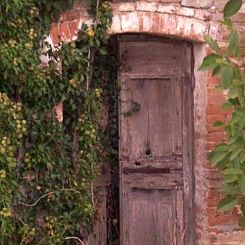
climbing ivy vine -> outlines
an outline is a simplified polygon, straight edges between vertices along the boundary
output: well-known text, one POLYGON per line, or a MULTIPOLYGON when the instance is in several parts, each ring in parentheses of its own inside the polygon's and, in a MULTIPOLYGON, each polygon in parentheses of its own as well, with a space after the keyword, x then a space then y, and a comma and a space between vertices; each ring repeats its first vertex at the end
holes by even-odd
POLYGON ((221 81, 217 89, 228 92, 227 100, 223 105, 223 109, 229 111, 232 115, 230 121, 220 122, 216 122, 214 126, 219 127, 224 127, 227 134, 227 142, 218 145, 210 154, 210 158, 213 166, 216 166, 221 169, 223 177, 223 184, 222 191, 226 197, 220 202, 218 209, 222 212, 229 211, 239 204, 241 211, 240 225, 245 228, 245 87, 244 64, 241 57, 242 50, 240 46, 240 40, 238 32, 236 31, 232 22, 231 17, 238 12, 242 5, 242 0, 229 0, 224 9, 224 18, 223 23, 227 28, 229 32, 228 41, 228 46, 225 50, 219 46, 217 42, 213 40, 210 36, 206 36, 205 39, 213 51, 213 53, 207 56, 203 61, 201 66, 201 70, 212 70, 213 76, 221 76, 221 81))
POLYGON ((57 20, 62 12, 73 5, 73 0, 55 0, 51 1, 25 0, 1 0, 0 6, 0 146, 0 244, 22 244, 76 244, 87 238, 96 215, 96 189, 94 185, 94 180, 101 170, 106 158, 116 155, 116 150, 108 148, 114 144, 109 131, 101 127, 100 120, 104 105, 115 99, 117 89, 115 71, 115 63, 109 52, 107 31, 111 24, 112 17, 110 4, 105 1, 91 2, 94 23, 92 26, 83 25, 78 36, 77 42, 61 43, 55 48, 45 42, 45 35, 49 32, 51 23, 57 20), (49 64, 43 67, 40 58, 41 53, 49 58, 49 64))

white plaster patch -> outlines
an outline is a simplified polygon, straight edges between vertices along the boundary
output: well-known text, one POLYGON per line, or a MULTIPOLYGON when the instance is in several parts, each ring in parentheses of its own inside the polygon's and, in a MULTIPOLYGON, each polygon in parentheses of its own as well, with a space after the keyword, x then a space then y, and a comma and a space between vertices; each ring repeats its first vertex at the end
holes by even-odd
POLYGON ((146 32, 151 30, 152 28, 152 20, 149 15, 145 14, 141 15, 143 16, 143 31, 145 31, 146 32))
MULTIPOLYGON (((42 66, 47 66, 49 61, 52 60, 46 55, 44 54, 48 51, 48 47, 45 45, 44 45, 41 51, 40 59, 41 61, 42 66)), ((53 50, 54 48, 54 44, 50 34, 49 36, 48 36, 44 39, 44 43, 46 42, 50 45, 53 50)))
POLYGON ((121 22, 122 30, 125 31, 131 32, 138 31, 139 31, 139 20, 136 12, 130 12, 126 14, 122 14, 121 17, 121 22))
POLYGON ((113 15, 112 24, 111 29, 110 27, 110 32, 113 33, 120 33, 122 29, 121 28, 121 24, 120 17, 117 15, 113 15))
POLYGON ((189 17, 193 17, 195 12, 193 8, 189 8, 184 7, 180 8, 179 8, 177 12, 180 16, 181 15, 189 17))
POLYGON ((198 8, 209 8, 213 6, 213 0, 182 0, 181 4, 184 6, 188 6, 198 8))

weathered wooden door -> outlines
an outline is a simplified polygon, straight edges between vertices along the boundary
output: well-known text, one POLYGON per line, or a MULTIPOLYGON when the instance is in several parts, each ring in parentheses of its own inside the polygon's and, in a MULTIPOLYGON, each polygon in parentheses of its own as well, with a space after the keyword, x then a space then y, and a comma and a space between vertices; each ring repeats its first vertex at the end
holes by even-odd
POLYGON ((193 173, 192 106, 192 46, 185 42, 135 35, 119 36, 119 57, 120 62, 119 77, 121 85, 120 114, 120 175, 121 245, 194 245, 193 225, 194 215, 193 205, 194 187, 193 173))

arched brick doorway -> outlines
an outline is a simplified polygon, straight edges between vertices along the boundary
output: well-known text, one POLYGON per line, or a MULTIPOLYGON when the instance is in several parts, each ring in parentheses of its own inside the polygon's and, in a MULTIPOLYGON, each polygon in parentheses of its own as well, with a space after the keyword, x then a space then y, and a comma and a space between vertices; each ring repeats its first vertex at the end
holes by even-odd
MULTIPOLYGON (((218 84, 218 80, 211 78, 210 74, 205 74, 198 71, 198 68, 204 56, 209 52, 203 39, 204 34, 208 34, 218 41, 224 40, 225 33, 220 27, 217 16, 213 9, 202 9, 182 7, 178 4, 166 4, 163 2, 149 2, 139 1, 135 2, 113 3, 113 23, 110 33, 114 35, 131 33, 146 34, 169 37, 173 37, 177 39, 190 41, 193 46, 193 56, 194 64, 193 81, 195 81, 193 95, 194 131, 195 164, 194 169, 196 188, 194 203, 196 211, 195 222, 195 231, 198 244, 227 244, 227 241, 239 244, 245 239, 244 232, 238 230, 237 218, 237 214, 219 215, 215 209, 221 196, 219 192, 220 176, 217 170, 210 168, 207 156, 207 151, 211 150, 217 143, 224 139, 224 132, 218 132, 212 126, 213 122, 226 116, 220 109, 220 105, 226 96, 214 91, 214 87, 218 84)), ((86 8, 80 6, 73 10, 64 14, 58 24, 54 24, 51 31, 50 40, 55 44, 60 40, 70 41, 76 39, 76 34, 84 21, 88 24, 92 22, 86 14, 86 8)))

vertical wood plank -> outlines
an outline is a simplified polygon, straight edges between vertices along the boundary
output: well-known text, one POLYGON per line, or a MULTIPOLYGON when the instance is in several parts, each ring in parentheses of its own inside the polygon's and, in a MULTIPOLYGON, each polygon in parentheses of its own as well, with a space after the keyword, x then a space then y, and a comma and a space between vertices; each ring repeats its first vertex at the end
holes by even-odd
POLYGON ((193 144, 193 92, 192 61, 192 49, 191 45, 185 44, 185 48, 182 57, 183 65, 184 69, 183 74, 183 104, 185 105, 183 108, 183 158, 184 166, 183 170, 184 188, 184 210, 185 236, 185 244, 192 244, 195 239, 194 228, 194 219, 195 215, 194 208, 194 182, 195 184, 194 175, 193 163, 194 159, 193 157, 194 153, 193 144), (189 66, 185 65, 189 63, 189 66))

